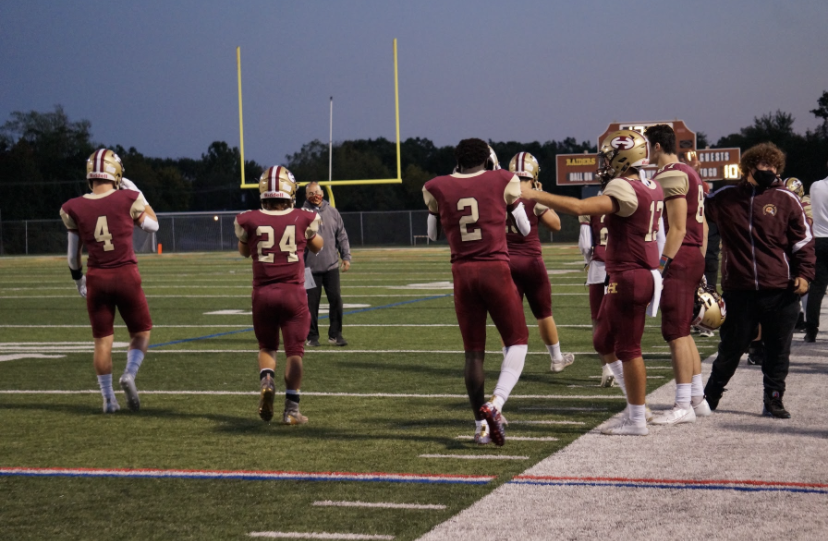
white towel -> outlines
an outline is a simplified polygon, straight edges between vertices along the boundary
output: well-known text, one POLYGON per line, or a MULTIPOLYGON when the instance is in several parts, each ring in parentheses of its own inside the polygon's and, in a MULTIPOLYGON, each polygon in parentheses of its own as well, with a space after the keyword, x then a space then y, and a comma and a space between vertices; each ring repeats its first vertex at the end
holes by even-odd
POLYGON ((306 290, 315 288, 316 286, 310 267, 305 267, 305 282, 304 287, 306 290))
POLYGON ((654 283, 654 290, 653 297, 647 308, 646 313, 649 317, 656 317, 658 311, 661 293, 663 288, 661 273, 656 269, 650 271, 652 272, 654 283))

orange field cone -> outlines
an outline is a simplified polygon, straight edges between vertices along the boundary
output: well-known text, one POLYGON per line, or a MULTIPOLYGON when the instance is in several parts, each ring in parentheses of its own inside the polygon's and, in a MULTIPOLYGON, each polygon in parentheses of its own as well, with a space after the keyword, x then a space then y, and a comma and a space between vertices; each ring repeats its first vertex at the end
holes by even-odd
POLYGON ((160 256, 162 253, 162 244, 159 243, 157 246, 157 252, 160 256))

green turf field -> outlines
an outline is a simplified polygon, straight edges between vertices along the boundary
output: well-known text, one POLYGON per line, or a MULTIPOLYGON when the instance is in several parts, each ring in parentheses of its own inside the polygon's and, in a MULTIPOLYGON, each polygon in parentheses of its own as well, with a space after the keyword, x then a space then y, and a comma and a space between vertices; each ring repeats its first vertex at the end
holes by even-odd
MULTIPOLYGON (((206 313, 225 310, 250 311, 251 262, 231 253, 140 256, 139 264, 155 327, 150 350, 137 379, 143 405, 139 414, 130 413, 120 392, 121 412, 104 416, 91 360, 92 340, 84 303, 71 281, 64 257, 0 258, 0 468, 79 469, 124 470, 191 470, 323 473, 335 472, 493 477, 482 485, 420 482, 88 477, 0 475, 0 537, 12 539, 79 538, 145 539, 242 538, 253 532, 337 532, 414 539, 624 408, 620 390, 599 388, 600 366, 592 350, 589 311, 581 257, 575 246, 547 245, 543 251, 553 288, 553 307, 564 351, 576 352, 576 362, 560 374, 549 373, 549 359, 526 305, 531 340, 525 370, 504 412, 510 423, 504 448, 475 446, 469 439, 475 429, 464 389, 462 343, 449 290, 439 283, 452 281, 447 248, 355 250, 351 272, 343 275, 345 349, 324 345, 306 352, 302 410, 310 424, 294 427, 263 423, 257 416, 258 374, 251 315, 206 313), (417 504, 445 507, 416 509, 313 505, 324 501, 417 504), (428 458, 421 455, 518 457, 509 459, 428 458)), ((657 319, 649 319, 644 339, 650 390, 672 379, 667 348, 661 338, 657 319)), ((491 326, 487 346, 487 391, 493 389, 501 361, 499 337, 491 326)), ((126 328, 116 320, 115 381, 125 367, 126 328)), ((696 339, 703 357, 714 349, 713 339, 696 339)), ((283 395, 276 394, 279 413, 283 395)))

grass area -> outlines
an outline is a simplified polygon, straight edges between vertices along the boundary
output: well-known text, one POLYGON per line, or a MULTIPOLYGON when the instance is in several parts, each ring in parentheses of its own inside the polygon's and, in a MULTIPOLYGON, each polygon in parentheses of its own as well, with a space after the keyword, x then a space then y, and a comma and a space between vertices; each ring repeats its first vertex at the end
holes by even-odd
MULTIPOLYGON (((530 352, 523 375, 504 411, 511 424, 504 448, 478 447, 466 438, 475 430, 463 383, 463 352, 450 292, 436 283, 452 281, 446 248, 355 250, 352 270, 341 279, 345 303, 367 305, 345 316, 346 349, 326 346, 306 352, 302 410, 311 420, 301 428, 262 423, 256 414, 258 381, 255 340, 249 315, 206 315, 218 310, 250 310, 250 262, 230 253, 142 256, 138 259, 154 323, 153 345, 136 380, 143 397, 141 413, 122 412, 104 416, 91 361, 91 336, 84 301, 77 295, 62 257, 0 258, 0 467, 363 472, 495 476, 485 485, 331 481, 274 481, 0 476, 0 537, 19 539, 70 538, 168 539, 173 538, 241 538, 254 531, 327 532, 392 535, 397 539, 414 539, 624 408, 619 390, 598 388, 599 364, 592 350, 587 294, 576 248, 546 245, 544 256, 552 275, 554 309, 564 351, 577 351, 576 363, 560 374, 549 373, 549 359, 534 327, 530 327, 530 352), (424 510, 313 506, 321 500, 439 504, 447 508, 424 510), (529 457, 521 460, 476 460, 421 458, 426 454, 511 455, 529 457), (556 441, 508 441, 509 436, 547 437, 556 441), (565 421, 583 424, 524 424, 520 421, 565 421), (364 396, 369 394, 448 395, 439 397, 405 396, 364 396), (36 391, 87 391, 69 395, 36 391), (212 390, 230 394, 187 394, 212 390), (363 396, 333 396, 324 393, 350 393, 363 396)), ((650 390, 671 379, 668 354, 653 318, 644 338, 650 390)), ((487 388, 493 389, 501 361, 499 337, 489 328, 487 388)), ((115 379, 125 366, 125 347, 115 348, 115 379)), ((127 342, 128 334, 118 318, 114 341, 127 342)), ((703 355, 715 344, 697 339, 703 355)))

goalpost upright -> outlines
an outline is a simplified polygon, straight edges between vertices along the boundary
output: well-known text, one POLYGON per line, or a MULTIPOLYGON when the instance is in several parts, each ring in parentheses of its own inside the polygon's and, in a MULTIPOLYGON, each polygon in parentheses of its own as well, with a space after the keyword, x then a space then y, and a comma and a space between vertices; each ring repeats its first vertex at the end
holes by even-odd
MULTIPOLYGON (((298 182, 299 187, 314 182, 326 187, 331 204, 334 205, 334 199, 331 187, 336 186, 374 185, 385 184, 402 184, 401 170, 400 130, 397 49, 397 38, 393 42, 394 78, 395 115, 396 155, 396 178, 377 179, 341 180, 318 180, 298 182)), ((242 162, 241 173, 241 189, 253 189, 258 188, 258 183, 245 183, 244 168, 244 154, 243 129, 241 72, 240 47, 237 47, 237 63, 239 102, 240 153, 242 162)))

